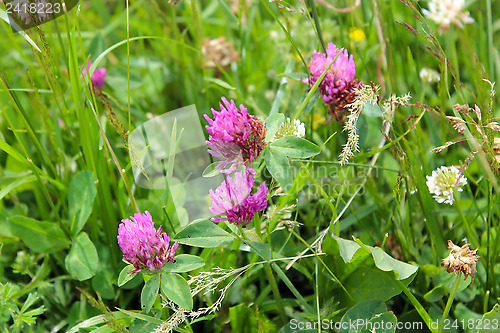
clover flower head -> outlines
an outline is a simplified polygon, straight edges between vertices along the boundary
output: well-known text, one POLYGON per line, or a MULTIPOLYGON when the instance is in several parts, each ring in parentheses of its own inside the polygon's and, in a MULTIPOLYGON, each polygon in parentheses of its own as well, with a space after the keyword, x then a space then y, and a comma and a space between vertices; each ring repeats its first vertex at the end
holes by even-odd
POLYGON ((264 181, 259 187, 257 191, 252 195, 250 195, 255 180, 248 170, 242 171, 234 173, 234 177, 228 176, 216 190, 210 189, 209 194, 211 205, 209 209, 215 217, 211 217, 211 221, 218 223, 226 220, 230 223, 244 227, 252 220, 257 212, 264 210, 267 206, 266 196, 268 190, 264 181))
MULTIPOLYGON (((100 89, 104 86, 105 82, 104 82, 106 75, 106 68, 97 68, 91 75, 90 81, 91 81, 92 86, 98 89, 100 89)), ((91 69, 90 68, 92 64, 90 61, 87 61, 87 67, 83 69, 82 74, 83 75, 87 75, 87 71, 91 69)))
POLYGON ((420 78, 424 83, 429 84, 436 83, 440 81, 440 76, 438 72, 436 70, 429 68, 423 67, 419 73, 420 78))
POLYGON ((220 105, 220 111, 212 110, 214 118, 212 120, 206 113, 204 116, 208 124, 206 128, 210 138, 206 142, 210 149, 207 151, 213 156, 224 160, 216 167, 220 169, 226 166, 230 167, 221 171, 225 173, 230 173, 243 165, 246 165, 259 157, 265 146, 264 142, 266 131, 261 120, 254 116, 249 114, 246 108, 242 105, 238 108, 232 99, 230 102, 223 96, 220 105))
POLYGON ((210 68, 210 67, 214 68, 218 65, 224 68, 228 68, 232 63, 239 60, 239 54, 235 49, 232 42, 227 41, 225 37, 223 36, 213 39, 208 38, 203 40, 202 45, 202 52, 205 56, 206 60, 204 66, 210 68))
POLYGON ((428 5, 429 5, 429 9, 423 9, 422 11, 424 15, 439 25, 438 31, 445 32, 449 29, 451 24, 455 24, 461 28, 466 24, 474 22, 474 19, 470 16, 468 11, 464 11, 465 4, 465 0, 431 0, 428 5))
POLYGON ((460 174, 460 171, 454 166, 449 167, 443 166, 433 171, 431 176, 426 176, 427 180, 427 185, 431 194, 434 194, 434 197, 438 203, 446 203, 452 205, 454 201, 453 189, 454 191, 455 187, 460 193, 464 190, 460 187, 467 185, 467 178, 460 174))
POLYGON ((130 273, 138 272, 143 270, 148 273, 155 273, 162 268, 167 261, 175 262, 174 255, 179 245, 177 241, 169 247, 170 243, 170 239, 168 235, 161 230, 161 226, 156 230, 151 216, 149 212, 145 210, 145 214, 137 213, 132 217, 122 220, 119 226, 117 239, 119 246, 123 253, 123 260, 133 265, 136 269, 130 273))
POLYGON ((329 66, 332 61, 334 62, 323 79, 319 86, 319 90, 325 103, 328 104, 335 103, 338 98, 338 94, 340 93, 348 87, 350 82, 354 80, 356 72, 353 56, 348 54, 347 50, 342 51, 336 47, 334 43, 329 43, 325 53, 314 51, 313 56, 308 66, 309 67, 311 78, 307 81, 311 86, 314 85, 319 78, 329 66))
POLYGON ((450 253, 448 257, 442 260, 441 267, 447 267, 447 272, 449 273, 453 272, 458 276, 461 271, 464 275, 466 280, 468 276, 471 276, 473 283, 476 270, 476 264, 480 257, 481 256, 476 255, 478 249, 472 251, 469 247, 469 244, 466 244, 461 247, 457 246, 450 240, 448 240, 448 248, 450 249, 450 253))
POLYGON ((291 135, 296 137, 303 138, 305 135, 305 125, 300 120, 296 119, 292 121, 288 116, 287 118, 283 123, 275 134, 270 140, 270 142, 273 142, 283 137, 291 135))
POLYGON ((328 106, 329 112, 336 121, 343 122, 348 114, 348 105, 353 103, 355 98, 355 92, 363 84, 355 77, 356 71, 353 56, 348 54, 346 50, 341 51, 333 43, 329 43, 325 53, 314 51, 313 56, 309 64, 310 78, 302 80, 312 86, 315 84, 319 78, 333 61, 334 61, 318 88, 323 100, 328 106))

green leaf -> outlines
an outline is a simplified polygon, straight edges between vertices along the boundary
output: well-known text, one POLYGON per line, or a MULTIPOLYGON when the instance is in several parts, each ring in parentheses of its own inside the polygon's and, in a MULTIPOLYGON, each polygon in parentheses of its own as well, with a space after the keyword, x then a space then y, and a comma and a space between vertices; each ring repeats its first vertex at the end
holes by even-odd
POLYGON ((377 300, 386 301, 401 293, 401 290, 396 283, 393 277, 393 273, 382 271, 374 267, 362 267, 364 266, 356 268, 352 273, 350 273, 344 282, 344 285, 356 302, 359 303, 368 300, 377 300))
POLYGON ((393 312, 388 311, 378 315, 368 321, 368 322, 365 326, 361 331, 361 333, 370 333, 374 332, 381 333, 394 333, 396 329, 397 319, 393 312))
MULTIPOLYGON (((281 106, 284 97, 288 94, 287 90, 288 86, 288 79, 286 78, 282 78, 279 85, 270 111, 269 110, 269 115, 273 115, 273 114, 277 113, 281 106)), ((289 72, 295 68, 295 59, 292 57, 290 57, 287 63, 285 70, 285 72, 289 72)), ((218 1, 222 2, 222 0, 218 1)))
MULTIPOLYGON (((367 117, 363 114, 360 114, 357 121, 356 126, 358 128, 357 132, 359 136, 358 141, 358 142, 360 149, 364 149, 366 144, 366 141, 368 137, 369 128, 368 127, 367 117)), ((367 147, 372 149, 372 147, 368 145, 367 147)), ((371 144, 371 142, 368 143, 371 144)))
POLYGON ((362 111, 363 114, 369 117, 380 117, 382 116, 382 112, 378 104, 369 102, 367 103, 366 103, 362 111))
POLYGON ((300 293, 292 282, 283 271, 279 266, 274 263, 271 263, 271 266, 278 276, 285 284, 289 289, 290 290, 297 300, 297 302, 305 313, 310 312, 308 313, 312 313, 315 311, 309 304, 306 300, 300 293))
POLYGON ((421 265, 420 268, 421 272, 430 277, 432 277, 440 274, 443 270, 443 268, 430 264, 426 264, 428 265, 421 265))
POLYGON ((244 240, 245 243, 254 251, 261 257, 265 260, 268 261, 272 259, 271 253, 271 249, 269 245, 270 244, 258 242, 248 240, 244 240))
POLYGON ((284 114, 280 113, 276 113, 271 115, 265 120, 266 131, 266 135, 265 142, 269 142, 269 141, 275 134, 283 123, 285 117, 284 114))
POLYGON ((272 149, 278 151, 289 157, 296 158, 306 158, 314 156, 320 153, 320 147, 309 141, 295 136, 285 136, 270 144, 272 149))
POLYGON ((258 333, 257 320, 254 310, 250 308, 244 304, 240 304, 230 308, 229 311, 229 324, 230 322, 232 332, 247 333, 258 333))
POLYGON ((0 149, 16 160, 18 162, 24 166, 28 168, 29 164, 26 158, 17 150, 12 146, 8 145, 3 139, 1 140, 0 141, 0 149))
POLYGON ((80 232, 87 221, 93 209, 93 204, 96 194, 96 187, 93 173, 90 171, 82 171, 73 178, 69 186, 68 193, 69 191, 68 197, 69 215, 72 222, 70 229, 73 237, 80 232))
POLYGON ((436 287, 435 287, 424 295, 424 300, 425 298, 426 302, 432 303, 436 302, 440 300, 447 295, 446 288, 445 288, 442 286, 438 286, 436 287))
POLYGON ((184 309, 191 310, 193 306, 193 302, 190 289, 188 284, 184 278, 180 275, 175 273, 167 274, 163 273, 161 276, 161 288, 166 297, 184 309))
MULTIPOLYGON (((498 303, 497 303, 490 312, 485 313, 483 316, 481 322, 480 320, 481 325, 480 329, 475 333, 498 332, 499 332, 500 328, 500 304, 498 303)), ((479 320, 476 324, 477 325, 479 324, 479 320)))
POLYGON ((209 220, 197 220, 199 221, 194 221, 188 225, 178 233, 176 235, 174 240, 182 244, 199 247, 210 248, 226 245, 232 243, 234 239, 232 235, 222 229, 213 222, 209 220))
POLYGON ((222 162, 214 162, 207 166, 205 170, 203 171, 202 176, 202 177, 207 178, 213 177, 217 175, 221 172, 221 169, 217 168, 217 166, 222 162))
POLYGON ((65 264, 66 268, 72 277, 80 281, 86 280, 92 277, 96 274, 98 267, 98 262, 99 260, 96 248, 86 233, 82 232, 76 238, 65 260, 65 264))
POLYGON ((160 286, 160 275, 156 275, 147 280, 142 290, 141 295, 141 307, 145 313, 149 313, 158 295, 159 290, 160 286))
POLYGON ((67 333, 75 333, 83 331, 81 330, 83 329, 98 326, 96 325, 105 324, 109 319, 110 315, 111 315, 117 320, 125 320, 129 318, 127 314, 122 313, 119 311, 113 311, 108 314, 104 314, 92 317, 74 326, 69 330, 68 329, 67 333))
POLYGON ((175 257, 176 263, 168 262, 163 266, 163 271, 167 272, 180 273, 188 272, 199 268, 204 266, 205 264, 204 260, 200 257, 193 255, 185 254, 181 254, 175 257))
POLYGON ((13 235, 20 238, 32 251, 39 253, 51 253, 62 249, 68 246, 71 243, 64 233, 56 223, 50 222, 42 222, 22 216, 15 216, 8 219, 8 224, 13 235))
MULTIPOLYGON (((445 269, 441 268, 441 273, 433 277, 433 283, 435 286, 439 286, 443 288, 445 294, 447 295, 451 292, 456 281, 456 275, 448 273, 445 269)), ((461 279, 458 286, 457 293, 464 291, 468 287, 472 280, 468 278, 469 279, 461 279)), ((427 296, 430 297, 431 295, 427 296)))
POLYGON ((384 271, 395 271, 397 280, 403 280, 410 277, 418 270, 418 266, 416 266, 399 261, 386 254, 382 249, 364 245, 362 246, 356 242, 343 239, 333 235, 332 236, 338 243, 341 256, 346 263, 350 262, 357 251, 362 248, 366 249, 370 252, 377 267, 384 271))
MULTIPOLYGON (((111 276, 109 275, 110 271, 102 267, 102 265, 98 271, 93 277, 91 281, 92 287, 94 291, 99 293, 102 298, 110 300, 115 298, 115 290, 113 286, 114 282, 111 276)), ((101 262, 105 262, 104 261, 101 257, 101 262)))
POLYGON ((230 90, 236 90, 236 88, 232 86, 228 83, 220 79, 214 78, 209 78, 205 77, 204 80, 215 84, 223 88, 230 90))
POLYGON ((98 31, 97 31, 93 38, 90 41, 88 48, 86 49, 87 53, 87 54, 94 55, 98 54, 105 48, 106 44, 103 31, 102 30, 98 31))
POLYGON ((0 190, 0 200, 18 186, 22 185, 23 184, 35 181, 37 179, 35 175, 27 175, 17 179, 0 190))
MULTIPOLYGON (((17 32, 22 35, 29 44, 39 52, 41 52, 41 51, 37 45, 35 43, 24 31, 21 30, 17 32)), ((10 21, 7 12, 6 12, 2 9, 0 9, 0 18, 2 19, 10 25, 10 21)))
MULTIPOLYGON (((242 230, 243 234, 243 237, 244 239, 256 242, 261 242, 262 244, 262 240, 261 238, 256 232, 254 229, 244 229, 242 230)), ((259 221, 260 223, 260 220, 259 221)))
POLYGON ((89 68, 88 73, 93 73, 99 66, 101 62, 110 52, 119 47, 132 41, 134 41, 144 39, 166 39, 161 37, 155 36, 138 36, 140 37, 135 37, 123 40, 114 44, 101 53, 92 63, 91 67, 89 68))
POLYGON ((40 299, 41 298, 37 296, 36 293, 30 293, 21 308, 20 313, 26 313, 26 312, 36 301, 40 299))
POLYGON ((132 271, 136 268, 131 264, 130 264, 126 266, 121 270, 121 271, 118 278, 118 287, 120 287, 127 283, 127 282, 131 280, 135 277, 137 273, 130 273, 132 274, 128 273, 132 271))
MULTIPOLYGON (((315 106, 317 102, 320 97, 320 94, 318 90, 316 90, 312 96, 310 98, 304 108, 302 112, 302 116, 306 117, 309 116, 311 111, 315 106)), ((308 94, 304 93, 302 100, 301 98, 301 104, 307 97, 308 99, 308 94)))
POLYGON ((340 333, 361 333, 365 326, 360 323, 366 323, 377 315, 387 312, 385 305, 382 301, 376 300, 369 300, 358 304, 354 306, 345 313, 341 320, 340 326, 341 328, 340 333))
POLYGON ((276 78, 286 77, 294 80, 301 81, 302 83, 302 79, 306 79, 308 78, 308 74, 307 73, 293 72, 284 72, 286 73, 281 73, 277 75, 276 74, 276 78))
POLYGON ((285 191, 289 191, 292 187, 293 179, 289 161, 285 154, 284 154, 271 148, 266 150, 265 157, 266 166, 271 175, 275 178, 285 191))
MULTIPOLYGON (((459 321, 463 320, 466 322, 470 320, 471 323, 474 319, 474 321, 478 321, 482 319, 483 315, 473 311, 472 309, 468 308, 468 306, 463 303, 457 303, 453 310, 453 314, 455 318, 459 321)), ((472 333, 473 330, 467 330, 467 331, 472 333)))
POLYGON ((116 307, 117 310, 131 317, 132 317, 145 321, 153 323, 157 325, 159 325, 163 323, 163 320, 150 316, 143 314, 138 312, 125 310, 120 308, 116 307))

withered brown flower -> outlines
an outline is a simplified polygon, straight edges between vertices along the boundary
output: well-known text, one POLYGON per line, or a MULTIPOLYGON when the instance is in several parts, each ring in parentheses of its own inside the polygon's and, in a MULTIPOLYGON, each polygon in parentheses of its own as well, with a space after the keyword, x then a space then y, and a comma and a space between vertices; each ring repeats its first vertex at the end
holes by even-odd
POLYGON ((453 272, 458 276, 461 271, 464 275, 466 280, 468 276, 471 276, 473 283, 476 270, 476 264, 480 256, 476 255, 478 249, 472 251, 469 247, 469 244, 466 244, 461 247, 457 246, 450 240, 448 240, 448 247, 451 251, 448 257, 442 260, 441 267, 447 267, 447 272, 449 273, 453 272))
POLYGON ((202 45, 202 51, 205 56, 206 60, 204 66, 208 68, 214 68, 218 65, 224 68, 229 68, 230 64, 240 60, 238 52, 235 49, 232 42, 225 40, 227 39, 223 36, 213 39, 204 38, 202 45))

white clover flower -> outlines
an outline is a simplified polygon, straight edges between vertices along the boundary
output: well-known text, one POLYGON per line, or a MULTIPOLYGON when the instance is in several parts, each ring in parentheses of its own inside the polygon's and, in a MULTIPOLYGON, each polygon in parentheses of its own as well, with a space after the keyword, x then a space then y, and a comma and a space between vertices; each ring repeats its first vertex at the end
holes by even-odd
POLYGON ((286 136, 291 135, 301 138, 305 137, 305 125, 301 121, 297 119, 291 120, 291 119, 287 117, 287 118, 283 123, 275 134, 270 140, 270 142, 273 142, 281 138, 286 136))
POLYGON ((469 11, 464 11, 465 4, 465 0, 430 0, 428 6, 429 4, 429 10, 423 9, 422 11, 425 16, 432 20, 439 25, 439 30, 442 32, 446 32, 449 28, 452 22, 461 28, 463 28, 465 24, 474 22, 474 19, 469 15, 469 11))
POLYGON ((452 205, 454 201, 453 193, 455 188, 459 192, 464 191, 461 187, 467 185, 467 179, 462 175, 458 180, 459 174, 459 170, 454 166, 449 167, 443 166, 432 172, 432 176, 426 176, 427 180, 426 183, 429 189, 430 193, 434 195, 435 200, 439 203, 444 203, 452 205), (455 187, 455 183, 457 186, 455 187))
POLYGON ((422 68, 419 74, 419 75, 421 79, 424 83, 429 84, 436 83, 440 81, 440 76, 438 72, 436 70, 428 68, 422 68))

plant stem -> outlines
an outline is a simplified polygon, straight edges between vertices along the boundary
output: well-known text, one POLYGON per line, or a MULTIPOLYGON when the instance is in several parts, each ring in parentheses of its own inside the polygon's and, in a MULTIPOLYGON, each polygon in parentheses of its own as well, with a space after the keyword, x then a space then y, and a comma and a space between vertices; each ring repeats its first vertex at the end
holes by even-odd
POLYGON ((287 321, 287 318, 284 309, 283 304, 274 275, 269 262, 263 264, 264 270, 267 278, 270 284, 274 297, 276 301, 277 308, 283 325, 285 325, 287 321))
POLYGON ((472 233, 469 223, 464 214, 459 203, 459 200, 456 200, 456 205, 458 209, 460 216, 465 226, 467 236, 473 247, 476 248, 478 247, 478 242, 476 238, 472 233))
POLYGON ((447 302, 445 308, 443 315, 440 322, 439 321, 439 326, 438 333, 442 332, 444 328, 444 320, 447 318, 455 297, 458 290, 459 285, 461 276, 462 276, 461 272, 459 272, 458 276, 457 276, 451 292, 447 302))
POLYGON ((318 38, 321 44, 322 49, 326 54, 326 50, 321 28, 320 23, 315 5, 314 0, 307 0, 306 2, 306 6, 307 6, 312 16, 313 22, 316 32, 318 38))
MULTIPOLYGON (((322 187, 316 180, 310 172, 308 168, 300 160, 299 163, 300 167, 306 171, 309 179, 317 189, 322 196, 327 202, 327 204, 329 207, 332 213, 332 218, 330 224, 330 229, 333 228, 334 221, 336 220, 337 216, 336 209, 332 202, 330 200, 330 196, 326 193, 322 187)), ((338 236, 337 232, 336 235, 338 236)))
POLYGON ((315 264, 315 279, 316 307, 317 314, 318 328, 318 333, 321 333, 321 315, 320 310, 319 291, 319 267, 318 260, 316 257, 315 264))
MULTIPOLYGON (((263 265, 266 276, 270 284, 276 303, 278 312, 284 326, 287 322, 287 318, 285 313, 281 296, 279 292, 278 286, 269 262, 263 263, 263 265)), ((260 219, 255 219, 254 224, 256 233, 261 237, 260 219)), ((244 233, 242 227, 238 225, 238 230, 239 234, 236 235, 241 242, 244 237, 244 233)), ((270 239, 270 235, 267 235, 269 246, 271 242, 270 239)), ((272 246, 271 248, 271 255, 272 253, 272 246)))
POLYGON ((426 324, 431 332, 433 333, 437 333, 438 331, 437 330, 432 328, 431 326, 432 320, 430 316, 420 303, 404 284, 400 281, 395 279, 396 283, 399 287, 405 294, 408 298, 426 324))
MULTIPOLYGON (((473 248, 478 248, 479 246, 479 241, 477 238, 477 233, 475 236, 472 232, 472 228, 471 230, 469 222, 466 218, 459 204, 459 200, 456 200, 458 210, 462 220, 466 228, 467 240, 469 241, 473 248)), ((480 261, 484 266, 487 272, 488 268, 488 262, 482 255, 479 259, 480 261)), ((479 282, 483 285, 486 290, 487 287, 487 282, 483 282, 482 278, 478 278, 479 282)))
MULTIPOLYGON (((494 277, 494 260, 492 266, 491 258, 495 258, 491 256, 491 231, 492 221, 493 211, 492 213, 493 205, 493 187, 490 181, 488 181, 488 210, 486 222, 487 243, 486 254, 486 287, 489 291, 492 288, 491 281, 494 277)), ((488 297, 485 294, 485 301, 488 297)), ((487 307, 487 301, 486 304, 487 307)))
POLYGON ((334 279, 344 291, 351 299, 351 300, 355 300, 352 296, 341 282, 325 263, 319 256, 317 253, 303 238, 294 231, 296 230, 291 229, 291 233, 307 246, 308 248, 322 264, 334 279))

